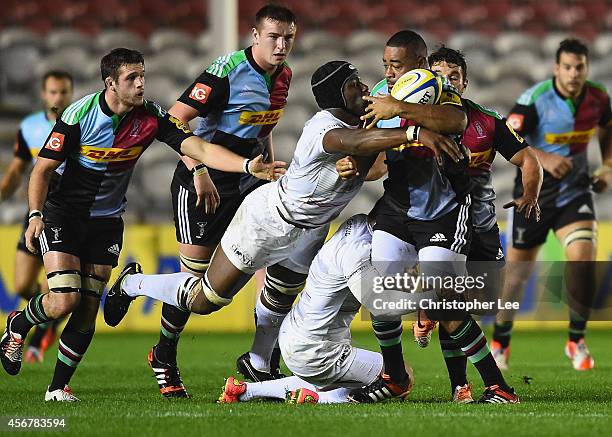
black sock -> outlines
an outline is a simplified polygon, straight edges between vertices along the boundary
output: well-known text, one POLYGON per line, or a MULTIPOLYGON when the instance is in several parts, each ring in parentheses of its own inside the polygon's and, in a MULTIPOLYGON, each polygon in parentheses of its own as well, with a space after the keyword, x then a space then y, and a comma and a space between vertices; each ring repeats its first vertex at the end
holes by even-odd
POLYGON ((405 381, 408 377, 405 366, 402 350, 401 336, 403 331, 401 320, 393 321, 384 321, 372 320, 372 325, 383 356, 385 373, 390 376, 393 381, 400 382, 405 381))
POLYGON ((31 336, 29 342, 29 347, 34 347, 32 348, 40 349, 42 340, 47 330, 48 326, 47 324, 43 324, 41 325, 37 325, 35 328, 34 332, 31 336))
POLYGON ((451 393, 454 393, 455 388, 458 386, 463 386, 468 383, 466 374, 467 358, 465 354, 461 349, 455 340, 452 339, 444 327, 440 325, 439 330, 439 337, 440 345, 447 369, 449 376, 451 387, 451 393))
POLYGON ((494 325, 493 340, 499 342, 502 348, 508 348, 511 338, 513 323, 512 321, 505 321, 507 322, 497 323, 497 321, 494 325))
POLYGON ((53 391, 59 389, 63 389, 69 382, 77 367, 90 344, 94 334, 95 328, 87 330, 79 330, 73 327, 73 324, 69 321, 64 330, 60 338, 58 346, 58 357, 52 381, 48 391, 53 391))
POLYGON ((568 331, 569 336, 569 340, 574 342, 578 342, 585 337, 586 332, 586 328, 587 322, 581 317, 570 314, 569 330, 568 331))
POLYGON ((24 338, 25 338, 30 329, 35 325, 43 324, 49 322, 51 319, 45 313, 42 303, 43 295, 37 295, 28 301, 28 303, 24 310, 19 313, 13 320, 11 324, 11 330, 19 334, 24 338))
POLYGON ((483 332, 479 326, 470 315, 466 315, 467 317, 455 331, 450 333, 450 337, 455 340, 470 361, 476 368, 479 372, 485 386, 499 385, 503 389, 509 389, 488 347, 486 338, 483 332))
POLYGON ((168 304, 164 303, 162 309, 161 325, 160 334, 160 338, 155 351, 156 358, 161 361, 167 363, 176 363, 177 347, 180 335, 189 319, 190 313, 168 304))

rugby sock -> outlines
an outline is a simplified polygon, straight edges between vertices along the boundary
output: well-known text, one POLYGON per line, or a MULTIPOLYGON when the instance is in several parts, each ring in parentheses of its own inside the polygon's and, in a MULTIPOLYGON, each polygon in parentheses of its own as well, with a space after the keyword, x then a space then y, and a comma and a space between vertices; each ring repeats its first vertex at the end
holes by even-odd
POLYGON ((28 346, 31 347, 38 349, 41 347, 41 343, 49 325, 46 322, 45 324, 37 325, 35 328, 34 332, 30 338, 30 340, 28 346))
POLYGON ((441 350, 443 355, 449 376, 451 387, 451 393, 454 393, 454 389, 458 386, 463 386, 468 383, 466 374, 467 358, 465 354, 461 349, 455 340, 452 339, 449 334, 443 326, 439 326, 439 338, 441 350))
POLYGON ((339 388, 334 390, 326 391, 317 391, 319 398, 318 403, 322 404, 335 403, 348 403, 348 396, 351 390, 352 389, 346 388, 339 388))
POLYGON ((162 309, 160 337, 159 341, 155 350, 156 358, 165 363, 176 363, 177 346, 180 334, 183 330, 189 318, 190 313, 170 305, 164 303, 162 309))
POLYGON ((503 349, 508 347, 511 339, 513 325, 513 321, 505 321, 507 322, 497 323, 497 321, 494 325, 493 340, 499 342, 503 349))
POLYGON ((391 321, 384 321, 372 320, 372 325, 383 357, 384 365, 384 372, 391 377, 394 382, 404 382, 408 377, 405 368, 401 339, 403 330, 401 320, 391 321))
POLYGON ((264 288, 256 302, 255 312, 256 322, 256 329, 254 339, 249 353, 251 365, 258 370, 268 372, 270 371, 270 362, 272 354, 277 342, 281 323, 291 307, 278 310, 273 310, 267 307, 262 301, 266 293, 264 288))
POLYGON ((582 318, 571 313, 570 316, 569 328, 568 332, 569 336, 569 340, 574 342, 578 342, 585 337, 586 332, 586 328, 587 322, 582 318))
POLYGON ((45 323, 51 320, 45 313, 42 302, 44 295, 37 295, 29 300, 25 309, 14 318, 11 324, 11 330, 19 334, 24 338, 33 326, 45 323))
POLYGON ((179 299, 185 283, 191 278, 197 278, 190 273, 180 272, 180 273, 151 275, 137 274, 126 276, 121 286, 122 290, 128 295, 132 297, 143 296, 147 296, 173 306, 180 307, 179 299))
POLYGON ((69 321, 64 330, 60 338, 58 346, 58 357, 52 381, 48 390, 53 391, 59 389, 63 389, 69 382, 77 367, 90 344, 94 334, 95 328, 87 330, 81 330, 74 328, 72 323, 69 321))
POLYGON ((239 397, 239 401, 247 401, 259 398, 268 398, 285 399, 288 392, 295 390, 298 388, 305 388, 316 391, 316 387, 300 378, 296 376, 291 376, 284 378, 254 383, 247 383, 247 388, 244 394, 239 397))
POLYGON ((471 316, 467 315, 467 317, 455 331, 450 334, 451 339, 455 340, 462 351, 466 354, 467 358, 476 368, 479 372, 485 386, 499 385, 503 389, 509 389, 488 347, 486 337, 481 329, 471 316))

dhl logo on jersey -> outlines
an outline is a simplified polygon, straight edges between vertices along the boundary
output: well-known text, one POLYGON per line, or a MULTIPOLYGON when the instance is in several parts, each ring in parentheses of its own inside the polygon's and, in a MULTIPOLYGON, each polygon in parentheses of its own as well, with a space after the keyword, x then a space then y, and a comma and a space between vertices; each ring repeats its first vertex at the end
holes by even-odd
POLYGON ((487 162, 491 156, 492 152, 492 149, 490 149, 480 152, 471 152, 470 155, 470 160, 469 167, 479 167, 483 164, 487 162))
POLYGON ((277 124, 283 114, 284 110, 282 109, 278 109, 276 110, 255 112, 247 111, 242 112, 239 120, 240 124, 259 125, 277 124))
POLYGON ((585 131, 575 131, 563 133, 549 133, 545 134, 545 139, 546 143, 551 144, 567 144, 584 143, 588 143, 591 138, 595 132, 595 128, 585 131))
POLYGON ((140 146, 126 149, 114 148, 106 148, 81 145, 80 154, 90 160, 98 162, 115 162, 133 160, 139 157, 144 148, 140 146))

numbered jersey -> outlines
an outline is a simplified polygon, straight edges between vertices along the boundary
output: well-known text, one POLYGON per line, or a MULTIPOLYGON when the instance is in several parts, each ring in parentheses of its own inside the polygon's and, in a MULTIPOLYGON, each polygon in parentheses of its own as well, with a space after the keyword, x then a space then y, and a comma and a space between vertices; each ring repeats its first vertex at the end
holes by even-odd
MULTIPOLYGON (((271 76, 254 61, 251 47, 217 58, 182 94, 179 101, 197 110, 201 118, 195 133, 203 139, 223 146, 242 156, 250 158, 261 154, 266 146, 271 132, 283 114, 287 99, 292 72, 286 64, 279 66, 271 76)), ((221 196, 230 196, 240 193, 241 175, 236 173, 228 173, 210 169, 210 175, 221 196)), ((179 162, 175 173, 182 185, 194 192, 193 178, 183 163, 179 162)))
POLYGON ((496 223, 494 201, 496 197, 492 183, 491 166, 497 150, 506 160, 510 160, 517 152, 527 146, 523 138, 514 131, 507 121, 497 112, 479 105, 469 99, 462 99, 468 118, 468 124, 460 141, 470 150, 471 156, 469 167, 469 174, 474 182, 472 189, 472 220, 475 232, 481 233, 489 231, 496 223))
POLYGON ((179 153, 182 141, 193 135, 186 126, 176 119, 170 116, 157 104, 146 100, 143 106, 134 107, 131 111, 121 116, 113 113, 104 99, 104 90, 87 96, 68 106, 53 128, 38 156, 65 162, 65 168, 59 185, 48 194, 46 206, 67 214, 85 217, 119 217, 124 210, 126 202, 125 195, 136 162, 147 147, 156 139, 167 143, 179 153))
MULTIPOLYGON (((573 161, 573 168, 562 180, 556 179, 547 172, 544 173, 544 179, 540 195, 540 204, 563 207, 576 198, 590 191, 590 177, 586 152, 589 141, 596 131, 597 126, 606 126, 612 118, 609 96, 604 86, 587 80, 583 91, 577 102, 563 97, 557 89, 553 79, 548 79, 533 86, 520 96, 510 114, 507 118, 515 130, 525 137, 529 144, 546 152, 568 157, 573 161)), ((515 182, 515 197, 523 194, 519 170, 515 182)))
MULTIPOLYGON (((384 182, 385 191, 394 198, 397 203, 401 204, 407 215, 411 218, 425 221, 434 220, 447 214, 458 206, 456 198, 462 197, 469 192, 470 188, 469 178, 465 171, 450 171, 451 164, 447 162, 447 169, 441 169, 429 149, 422 147, 401 147, 386 151, 386 160, 388 171, 388 177, 384 182)), ((444 79, 443 90, 439 105, 451 104, 461 108, 462 102, 459 96, 451 85, 444 79)), ((378 123, 378 128, 389 128, 400 127, 411 123, 405 120, 398 117, 390 120, 383 120, 378 123)), ((387 80, 383 79, 373 89, 371 95, 389 95, 387 80)), ((467 159, 463 164, 467 167, 467 159)))

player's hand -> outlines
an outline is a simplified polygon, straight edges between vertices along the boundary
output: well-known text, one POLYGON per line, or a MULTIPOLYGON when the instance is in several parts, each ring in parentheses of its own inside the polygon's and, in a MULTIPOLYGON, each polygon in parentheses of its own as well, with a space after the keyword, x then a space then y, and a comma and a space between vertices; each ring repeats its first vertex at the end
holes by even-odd
POLYGON ((565 157, 552 153, 545 153, 544 157, 540 156, 540 162, 544 170, 551 174, 554 178, 558 179, 562 179, 564 177, 572 170, 573 166, 572 159, 565 157))
POLYGON ((418 142, 430 149, 434 154, 439 165, 442 165, 442 159, 441 154, 446 152, 454 162, 458 162, 464 157, 458 145, 454 141, 447 137, 422 127, 420 127, 418 142))
POLYGON ((208 173, 193 177, 195 190, 196 190, 197 198, 196 207, 199 207, 204 200, 204 206, 205 214, 214 214, 220 203, 220 197, 213 181, 208 173))
POLYGON ((607 165, 603 165, 594 172, 592 179, 592 187, 595 193, 600 193, 605 192, 612 183, 612 167, 607 165))
POLYGON ((401 113, 401 109, 399 106, 400 101, 389 95, 384 96, 364 96, 363 100, 368 101, 369 103, 365 110, 367 113, 359 118, 365 121, 371 119, 365 128, 368 129, 375 127, 378 122, 379 121, 393 118, 397 116, 401 113))
POLYGON ((286 171, 285 166, 286 168, 287 163, 283 161, 274 161, 270 163, 265 163, 263 159, 263 155, 260 155, 255 158, 249 163, 249 170, 252 175, 260 179, 270 181, 274 181, 280 178, 286 171))
POLYGON ((536 222, 540 222, 540 209, 537 197, 525 196, 521 197, 513 200, 503 205, 504 210, 515 206, 517 213, 525 212, 525 218, 530 219, 532 212, 536 222))
POLYGON ((25 242, 26 246, 31 253, 36 254, 39 252, 34 245, 34 239, 39 238, 44 228, 44 223, 41 217, 33 217, 29 222, 28 227, 25 233, 25 242))
POLYGON ((336 162, 336 169, 339 175, 342 180, 346 180, 350 179, 359 175, 357 167, 357 163, 355 159, 351 156, 347 156, 342 158, 336 162))

